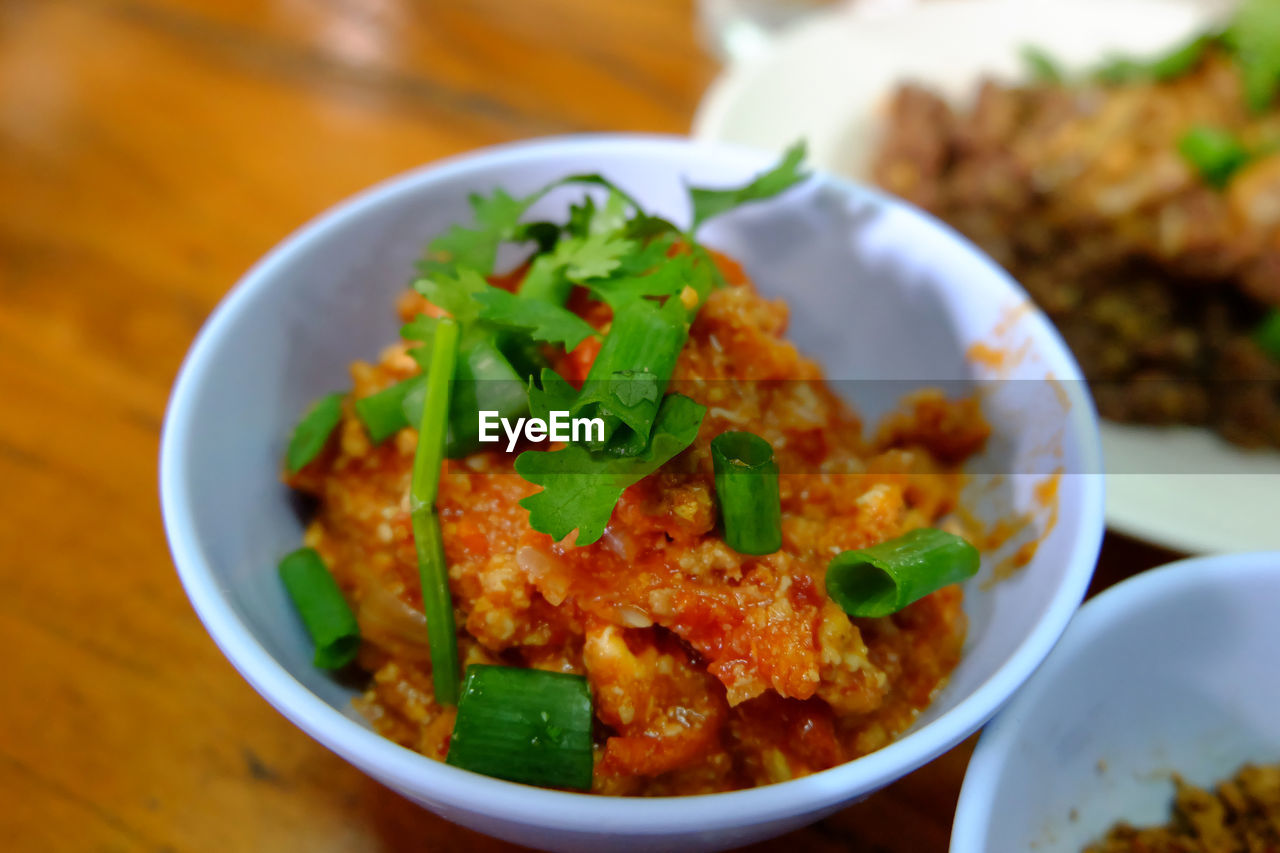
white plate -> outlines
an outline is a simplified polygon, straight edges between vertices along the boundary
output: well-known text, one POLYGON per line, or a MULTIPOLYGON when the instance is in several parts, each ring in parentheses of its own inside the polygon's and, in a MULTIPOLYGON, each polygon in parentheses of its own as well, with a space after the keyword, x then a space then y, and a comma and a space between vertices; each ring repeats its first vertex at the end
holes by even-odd
MULTIPOLYGON (((1023 73, 1019 50, 1028 44, 1041 47, 1070 67, 1088 66, 1112 52, 1153 53, 1204 28, 1224 4, 1173 0, 948 0, 885 11, 847 9, 809 19, 784 35, 765 56, 729 67, 708 91, 693 122, 694 137, 778 150, 803 136, 815 165, 866 180, 886 97, 897 83, 911 78, 960 101, 984 74, 1015 80, 1023 73)), ((1104 424, 1103 438, 1108 470, 1108 523, 1115 529, 1191 553, 1280 549, 1280 452, 1243 452, 1204 430, 1143 428, 1104 424)))

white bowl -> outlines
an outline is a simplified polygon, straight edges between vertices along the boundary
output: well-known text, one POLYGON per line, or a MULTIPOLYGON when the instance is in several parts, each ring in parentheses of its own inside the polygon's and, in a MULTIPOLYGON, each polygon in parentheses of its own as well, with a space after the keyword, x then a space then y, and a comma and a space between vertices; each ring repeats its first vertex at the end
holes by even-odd
POLYGON ((1187 559, 1127 580, 1084 605, 1046 662, 984 732, 966 772, 951 840, 951 853, 1079 851, 1121 819, 1137 825, 1165 823, 1173 796, 1171 771, 1202 787, 1232 775, 1243 762, 1268 763, 1280 760, 1280 678, 1275 659, 1280 640, 1280 552, 1187 559))
MULTIPOLYGON (((299 411, 320 393, 349 386, 348 362, 373 356, 397 335, 393 305, 428 237, 469 216, 467 193, 500 185, 521 194, 564 174, 599 170, 632 191, 650 210, 687 222, 682 180, 711 184, 740 181, 769 164, 769 154, 660 136, 588 136, 509 145, 438 163, 388 181, 338 206, 291 236, 252 269, 221 304, 193 345, 170 400, 161 453, 161 500, 174 559, 192 603, 220 648, 259 693, 315 739, 386 784, 451 820, 503 838, 552 849, 712 849, 741 844, 801 826, 891 782, 950 748, 983 724, 1044 658, 1080 602, 1100 547, 1103 508, 1096 418, 1072 357, 1052 328, 1004 273, 946 227, 899 202, 836 178, 821 176, 778 200, 742 210, 705 229, 705 241, 738 257, 766 295, 785 295, 792 307, 791 335, 872 415, 916 385, 959 385, 996 375, 963 359, 968 347, 1000 330, 1011 345, 1025 342, 1024 357, 1004 378, 1026 380, 984 384, 984 409, 995 430, 988 452, 974 462, 973 507, 988 520, 1017 511, 1034 517, 1027 534, 1044 536, 1036 556, 1014 579, 988 587, 971 582, 966 606, 972 623, 966 653, 949 684, 909 733, 885 749, 837 768, 767 788, 699 797, 639 800, 595 797, 533 788, 488 778, 426 759, 375 735, 349 706, 353 692, 309 665, 309 649, 272 568, 280 555, 298 545, 302 525, 277 474, 285 440, 299 411), (1035 487, 1056 469, 1063 471, 1053 508, 1037 505, 1045 490, 1035 487)), ((568 194, 546 198, 531 214, 564 212, 568 194)))

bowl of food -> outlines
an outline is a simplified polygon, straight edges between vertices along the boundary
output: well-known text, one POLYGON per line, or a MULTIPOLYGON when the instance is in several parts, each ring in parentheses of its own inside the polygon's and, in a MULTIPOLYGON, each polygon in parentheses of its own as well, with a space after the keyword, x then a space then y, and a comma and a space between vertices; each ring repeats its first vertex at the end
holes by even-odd
POLYGON ((1280 234, 1274 214, 1280 159, 1271 143, 1280 115, 1272 75, 1259 69, 1279 50, 1271 0, 1226 4, 1158 0, 970 0, 953 4, 918 4, 888 15, 854 6, 792 30, 763 61, 732 69, 710 90, 694 128, 700 137, 779 148, 797 134, 811 138, 817 163, 875 183, 950 223, 1005 267, 1054 321, 1083 367, 1101 412, 1108 474, 1108 522, 1116 529, 1186 552, 1270 550, 1280 546, 1280 536, 1266 518, 1280 478, 1280 293, 1275 286, 1280 234))
POLYGON ((596 135, 503 146, 432 165, 377 186, 323 215, 270 252, 231 292, 194 343, 172 396, 161 452, 161 499, 174 560, 195 608, 223 652, 258 691, 309 735, 389 786, 457 823, 545 849, 712 849, 741 844, 807 823, 908 773, 978 729, 1046 655, 1083 596, 1101 540, 1102 489, 1095 412, 1064 343, 1007 276, 956 234, 903 203, 828 175, 806 175, 798 147, 776 165, 760 152, 662 137, 596 135))
POLYGON ((1260 553, 1185 560, 1130 578, 1084 605, 1048 659, 982 735, 966 773, 952 835, 951 851, 1023 850, 1110 853, 1145 850, 1270 850, 1280 843, 1280 719, 1275 712, 1280 695, 1272 652, 1280 642, 1280 626, 1274 615, 1280 603, 1280 553, 1260 553))

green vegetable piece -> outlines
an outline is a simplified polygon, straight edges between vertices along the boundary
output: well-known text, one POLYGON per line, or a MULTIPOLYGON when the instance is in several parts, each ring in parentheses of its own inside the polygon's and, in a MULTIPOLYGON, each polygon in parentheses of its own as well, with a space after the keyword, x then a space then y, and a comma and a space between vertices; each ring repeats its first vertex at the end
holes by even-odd
POLYGON ((474 665, 468 667, 446 762, 471 771, 516 782, 547 787, 591 790, 593 765, 592 746, 593 709, 590 691, 584 676, 501 666, 474 665))
POLYGON ((434 509, 426 508, 411 513, 411 521, 431 657, 433 689, 436 701, 443 705, 457 705, 460 676, 460 669, 455 618, 439 519, 434 509))
POLYGON ((445 233, 431 241, 425 258, 419 266, 426 275, 454 275, 464 268, 483 277, 492 272, 500 243, 525 235, 519 223, 520 219, 539 194, 518 200, 499 187, 488 196, 472 194, 469 198, 475 217, 474 227, 453 226, 445 233))
POLYGON ((694 442, 706 408, 683 395, 672 394, 664 398, 653 424, 652 437, 642 452, 630 457, 615 458, 574 445, 555 451, 526 451, 516 459, 515 470, 529 482, 543 486, 542 490, 522 500, 519 504, 529 510, 531 526, 559 541, 577 528, 576 545, 590 544, 600 538, 622 493, 626 488, 653 473, 694 442))
POLYGON ((1272 308, 1254 332, 1253 337, 1258 346, 1275 360, 1280 362, 1280 308, 1272 308))
POLYGON ((1187 74, 1199 64, 1214 39, 1208 35, 1199 35, 1169 52, 1152 60, 1148 67, 1150 76, 1157 81, 1167 81, 1187 74))
POLYGON ((1201 125, 1189 129, 1179 140, 1178 151, 1201 175, 1211 186, 1220 189, 1226 186, 1235 172, 1248 163, 1254 155, 1229 132, 1218 128, 1201 125))
MULTIPOLYGON (((419 278, 413 282, 413 287, 431 303, 447 312, 457 322, 465 327, 478 320, 481 306, 472 296, 493 288, 486 279, 474 269, 462 268, 452 275, 440 274, 419 278)), ((425 331, 429 323, 417 327, 410 323, 409 329, 421 328, 425 331)))
POLYGON ((540 378, 541 388, 530 379, 528 395, 530 414, 543 420, 550 420, 550 411, 572 411, 578 400, 578 391, 566 380, 552 369, 544 368, 541 372, 540 378))
POLYGON ((435 511, 435 503, 444 455, 450 405, 450 388, 456 368, 459 331, 457 323, 449 319, 443 319, 437 324, 432 346, 430 366, 426 374, 424 400, 418 426, 418 441, 413 465, 410 492, 411 520, 417 557, 432 660, 433 686, 437 702, 445 705, 456 704, 458 695, 459 669, 456 630, 440 527, 435 511))
MULTIPOLYGON (((613 324, 589 372, 578 399, 572 410, 574 416, 615 418, 639 436, 637 451, 645 446, 666 388, 688 335, 689 325, 684 307, 678 299, 669 299, 661 305, 649 300, 637 300, 615 315, 613 324)), ((606 439, 613 431, 606 428, 606 439)))
POLYGON ((1233 53, 1241 69, 1244 100, 1251 110, 1260 113, 1270 107, 1280 86, 1280 3, 1275 0, 1244 0, 1222 36, 1223 42, 1233 53))
MULTIPOLYGON (((479 433, 479 411, 498 411, 500 418, 514 419, 529 413, 527 385, 492 339, 478 339, 460 355, 456 370, 449 413, 449 426, 446 442, 445 455, 452 459, 462 458, 480 448, 479 433)), ((403 397, 403 411, 406 423, 414 423, 420 418, 425 397, 425 385, 418 385, 403 397)))
POLYGON ((716 489, 726 543, 738 553, 753 555, 773 554, 782 547, 781 515, 778 466, 774 460, 772 446, 764 439, 747 431, 729 431, 716 436, 711 443, 716 489))
POLYGON ((1040 83, 1053 84, 1061 84, 1065 78, 1060 66, 1055 59, 1042 49, 1031 45, 1024 45, 1021 50, 1021 57, 1033 80, 1040 83))
POLYGON ((278 570, 281 580, 315 646, 313 664, 324 669, 340 669, 353 661, 359 651, 361 640, 358 622, 340 589, 317 552, 310 548, 301 548, 285 556, 279 563, 278 570))
POLYGON ((314 459, 324 448, 331 434, 341 421, 342 413, 342 403, 345 393, 335 392, 322 397, 316 401, 296 425, 286 450, 286 471, 294 474, 314 459))
POLYGON ((702 223, 746 203, 772 198, 804 180, 809 175, 800 168, 806 154, 806 144, 801 140, 788 148, 780 162, 772 168, 741 187, 726 189, 716 189, 693 187, 688 188, 693 211, 690 233, 695 233, 702 223))
POLYGON ((826 576, 826 587, 829 596, 851 616, 873 618, 887 616, 936 591, 974 576, 979 569, 980 555, 976 548, 960 537, 933 528, 921 528, 894 539, 864 549, 842 552, 830 561, 826 576))
POLYGON ((530 336, 536 340, 554 344, 561 344, 568 350, 572 350, 587 338, 596 334, 595 330, 575 313, 550 302, 523 298, 500 288, 491 287, 486 291, 474 294, 473 298, 481 304, 480 318, 508 327, 527 329, 530 336))
POLYGON ((401 381, 380 391, 355 401, 355 412, 369 434, 371 441, 376 444, 380 444, 411 423, 405 412, 405 399, 415 393, 420 401, 425 385, 425 375, 417 375, 401 381))

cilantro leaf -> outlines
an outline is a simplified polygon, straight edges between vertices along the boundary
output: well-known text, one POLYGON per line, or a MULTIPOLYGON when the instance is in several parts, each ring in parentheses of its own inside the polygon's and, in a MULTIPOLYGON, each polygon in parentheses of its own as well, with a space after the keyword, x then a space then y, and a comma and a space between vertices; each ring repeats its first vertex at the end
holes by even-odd
POLYGON ((621 258, 636 252, 640 248, 639 244, 610 232, 599 232, 581 238, 573 237, 559 241, 553 253, 553 258, 564 267, 567 275, 572 281, 579 282, 607 276, 619 266, 621 258))
POLYGON ((492 287, 476 269, 464 268, 453 274, 439 273, 413 281, 413 287, 432 304, 449 313, 464 329, 479 319, 480 304, 472 298, 475 294, 484 292, 492 287))
POLYGON ((727 212, 743 204, 773 197, 804 180, 809 175, 800 168, 806 153, 806 144, 802 141, 794 144, 787 150, 779 163, 741 187, 726 189, 712 189, 689 186, 688 190, 693 210, 691 233, 707 220, 727 212))
POLYGON ((564 308, 541 300, 522 298, 503 289, 492 287, 471 296, 481 305, 479 318, 500 325, 526 329, 534 339, 553 344, 563 344, 567 350, 572 350, 588 337, 596 334, 595 330, 579 316, 564 308))
POLYGON ((653 426, 652 438, 642 453, 626 458, 605 457, 573 444, 557 451, 526 451, 517 458, 514 468, 523 478, 544 488, 519 503, 529 511, 530 526, 559 540, 577 529, 576 545, 587 545, 600 539, 624 490, 652 473, 689 446, 696 437, 706 408, 687 397, 673 393, 664 399, 653 426))
POLYGON ((419 314, 401 327, 400 333, 402 338, 406 340, 422 342, 422 346, 410 348, 408 352, 425 372, 429 366, 431 348, 439 318, 419 314))
POLYGON ((540 192, 521 199, 514 198, 501 188, 497 188, 489 196, 473 194, 468 198, 476 219, 473 227, 454 225, 447 231, 430 242, 426 256, 420 264, 420 268, 426 275, 454 274, 463 269, 469 269, 481 275, 489 275, 493 270, 498 248, 502 242, 515 239, 520 230, 519 220, 531 204, 541 196, 540 192))

